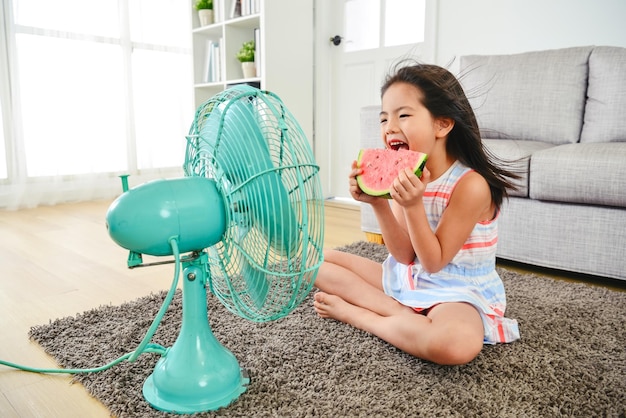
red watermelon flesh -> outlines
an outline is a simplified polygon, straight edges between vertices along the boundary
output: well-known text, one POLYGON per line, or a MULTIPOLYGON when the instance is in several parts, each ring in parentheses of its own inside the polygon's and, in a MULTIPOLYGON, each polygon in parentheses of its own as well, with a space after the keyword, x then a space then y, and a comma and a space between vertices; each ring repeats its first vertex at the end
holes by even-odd
POLYGON ((402 149, 395 150, 391 149, 361 149, 357 159, 357 166, 362 169, 363 173, 356 177, 358 183, 363 192, 369 195, 390 198, 389 191, 393 182, 397 177, 400 171, 409 168, 420 178, 427 159, 427 154, 419 152, 402 149))

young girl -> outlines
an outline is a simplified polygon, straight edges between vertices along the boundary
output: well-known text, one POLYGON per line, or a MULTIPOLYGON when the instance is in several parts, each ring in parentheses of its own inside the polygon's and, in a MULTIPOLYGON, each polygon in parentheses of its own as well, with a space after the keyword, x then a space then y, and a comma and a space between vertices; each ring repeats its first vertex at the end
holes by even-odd
POLYGON ((515 175, 494 165, 483 148, 475 116, 458 80, 443 67, 418 64, 400 67, 382 86, 381 137, 386 148, 408 149, 429 154, 421 179, 408 169, 400 172, 391 189, 392 200, 366 195, 358 186, 356 177, 361 171, 354 161, 349 178, 350 192, 354 199, 371 205, 378 221, 389 255, 382 265, 366 258, 334 250, 325 251, 325 260, 314 283, 320 291, 314 295, 314 308, 321 318, 333 318, 375 335, 404 351, 422 359, 445 365, 466 364, 479 354, 484 343, 510 342, 519 338, 517 322, 504 317, 506 302, 503 284, 495 269, 498 212, 515 175))

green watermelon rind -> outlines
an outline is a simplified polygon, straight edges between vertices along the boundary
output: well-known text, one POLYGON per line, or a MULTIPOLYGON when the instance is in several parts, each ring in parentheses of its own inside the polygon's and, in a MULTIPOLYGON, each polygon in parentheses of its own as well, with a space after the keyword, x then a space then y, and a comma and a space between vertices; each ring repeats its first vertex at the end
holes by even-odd
MULTIPOLYGON (((391 197, 389 189, 384 189, 378 190, 372 189, 364 184, 361 175, 357 175, 356 179, 359 186, 363 192, 371 196, 380 197, 391 199, 391 197)), ((421 157, 413 168, 413 172, 420 178, 428 157, 427 154, 422 153, 421 157)), ((360 167, 362 159, 363 153, 368 149, 360 149, 357 159, 357 166, 360 167)))

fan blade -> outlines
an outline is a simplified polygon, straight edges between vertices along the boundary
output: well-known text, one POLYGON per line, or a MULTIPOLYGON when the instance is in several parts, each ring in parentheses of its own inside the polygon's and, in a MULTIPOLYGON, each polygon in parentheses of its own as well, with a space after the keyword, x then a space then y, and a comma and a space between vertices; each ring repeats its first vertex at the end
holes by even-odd
POLYGON ((253 267, 245 258, 242 258, 242 268, 241 272, 245 281, 248 295, 258 309, 262 308, 266 301, 269 289, 269 283, 266 277, 266 273, 263 271, 253 267))
POLYGON ((291 255, 295 254, 300 242, 300 231, 298 223, 287 193, 278 174, 274 172, 269 172, 254 179, 250 194, 253 199, 257 202, 262 202, 262 204, 257 204, 253 214, 258 226, 265 234, 273 250, 287 257, 291 255))

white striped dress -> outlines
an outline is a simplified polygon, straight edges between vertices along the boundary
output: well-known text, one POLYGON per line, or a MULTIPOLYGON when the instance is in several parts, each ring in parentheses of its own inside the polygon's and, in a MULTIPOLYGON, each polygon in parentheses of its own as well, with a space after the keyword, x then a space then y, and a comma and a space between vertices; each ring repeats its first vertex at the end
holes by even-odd
MULTIPOLYGON (((497 236, 497 216, 494 220, 477 223, 462 248, 449 263, 440 272, 430 273, 424 270, 417 259, 410 265, 400 264, 390 254, 383 264, 383 286, 385 293, 393 297, 401 303, 414 308, 418 311, 428 309, 438 304, 448 302, 466 302, 471 304, 480 312, 484 327, 484 343, 511 342, 520 338, 517 320, 505 318, 506 298, 503 284, 495 268, 497 236)), ((457 161, 441 176, 427 185, 423 199, 431 229, 435 230, 448 203, 455 186, 462 177, 473 170, 457 161)))

